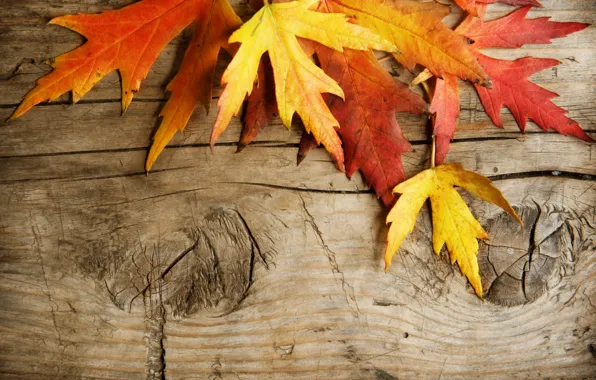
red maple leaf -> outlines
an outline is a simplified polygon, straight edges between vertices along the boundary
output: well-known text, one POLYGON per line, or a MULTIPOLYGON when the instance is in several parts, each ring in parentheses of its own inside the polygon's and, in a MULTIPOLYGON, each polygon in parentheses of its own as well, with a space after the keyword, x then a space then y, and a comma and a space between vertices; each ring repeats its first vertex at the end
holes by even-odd
POLYGON ((395 112, 408 112, 420 114, 424 108, 424 103, 421 97, 409 90, 407 86, 397 81, 381 66, 372 53, 354 51, 347 49, 343 52, 336 52, 322 46, 317 46, 316 54, 324 71, 340 84, 345 94, 345 101, 336 97, 325 95, 331 111, 340 123, 339 133, 344 145, 346 172, 349 178, 360 168, 365 179, 375 190, 377 195, 387 206, 393 202, 392 189, 405 178, 401 155, 410 150, 411 146, 404 136, 395 118, 395 112))
POLYGON ((526 6, 510 13, 503 17, 493 21, 485 22, 478 18, 472 17, 468 17, 457 27, 456 31, 474 41, 473 48, 478 49, 489 47, 512 48, 518 48, 528 43, 539 44, 550 44, 552 38, 559 38, 564 37, 572 33, 585 29, 589 24, 574 22, 556 22, 550 21, 550 17, 543 17, 532 19, 525 19, 531 8, 530 6, 526 6))
MULTIPOLYGON (((346 174, 350 177, 360 169, 366 180, 375 190, 378 197, 387 205, 392 205, 394 198, 392 188, 406 179, 400 154, 409 151, 411 146, 404 136, 395 118, 395 112, 408 112, 419 114, 424 110, 424 102, 421 97, 410 91, 406 85, 393 79, 370 52, 363 52, 346 49, 342 52, 334 51, 318 44, 313 44, 314 50, 324 71, 340 84, 345 94, 345 101, 337 97, 324 95, 331 111, 340 123, 339 133, 342 139, 345 154, 346 174)), ((312 136, 305 132, 301 139, 297 159, 299 165, 308 153, 318 145, 312 136)))
POLYGON ((560 64, 559 60, 539 58, 526 57, 511 61, 492 58, 477 53, 477 58, 492 78, 493 87, 489 89, 479 86, 475 86, 486 112, 496 126, 502 127, 500 112, 503 105, 510 109, 521 131, 524 132, 528 117, 545 131, 552 129, 562 134, 575 136, 586 141, 593 141, 583 130, 578 123, 566 116, 567 111, 557 106, 550 99, 559 95, 529 81, 528 77, 537 72, 560 64))
MULTIPOLYGON (((562 134, 575 136, 589 142, 593 141, 582 129, 578 123, 566 116, 567 111, 556 105, 550 100, 559 95, 529 81, 529 77, 537 72, 560 64, 559 60, 527 57, 511 61, 492 58, 480 53, 478 49, 487 47, 508 48, 517 48, 529 43, 549 44, 552 38, 559 38, 586 28, 588 24, 573 22, 551 22, 548 17, 525 19, 531 7, 526 6, 496 20, 487 22, 469 15, 455 31, 473 40, 471 50, 492 80, 492 88, 474 85, 487 114, 496 126, 502 127, 501 109, 504 105, 511 111, 521 131, 524 131, 529 118, 545 131, 552 129, 562 134)), ((454 92, 438 80, 431 111, 437 113, 435 117, 435 135, 437 135, 437 148, 436 161, 440 164, 449 149, 448 144, 453 135, 457 116, 454 92)))
POLYGON ((433 133, 436 137, 436 149, 435 160, 437 165, 443 162, 449 150, 449 143, 454 138, 456 123, 460 113, 460 109, 458 88, 457 77, 450 75, 444 75, 443 79, 437 78, 434 95, 430 105, 429 111, 434 114, 433 133))
POLYGON ((482 47, 520 47, 527 43, 536 43, 549 44, 551 39, 563 37, 586 28, 587 24, 572 22, 553 22, 547 17, 528 20, 524 18, 531 7, 523 7, 497 20, 486 22, 468 17, 456 31, 474 40, 473 49, 478 60, 492 79, 492 89, 475 86, 485 110, 495 125, 502 127, 500 112, 503 105, 510 110, 523 133, 528 117, 545 131, 552 129, 565 135, 569 134, 587 141, 593 141, 577 123, 566 116, 567 111, 557 106, 550 99, 559 95, 528 81, 529 76, 537 72, 560 64, 558 60, 527 57, 512 61, 490 58, 475 50, 482 47))

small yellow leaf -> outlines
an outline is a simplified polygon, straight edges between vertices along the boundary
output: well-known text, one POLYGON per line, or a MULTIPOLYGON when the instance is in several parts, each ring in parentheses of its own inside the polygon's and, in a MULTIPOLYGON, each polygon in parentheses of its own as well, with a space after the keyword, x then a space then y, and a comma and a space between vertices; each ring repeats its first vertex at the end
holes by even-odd
POLYGON ((499 190, 493 186, 488 178, 464 169, 461 164, 446 164, 422 172, 394 188, 394 193, 401 193, 400 197, 387 217, 387 223, 391 224, 388 234, 388 245, 385 255, 386 271, 391 264, 392 258, 401 245, 404 239, 413 229, 418 214, 426 199, 430 198, 432 210, 433 236, 433 250, 439 255, 442 248, 446 243, 452 264, 457 262, 461 271, 468 279, 479 297, 483 294, 477 259, 478 247, 478 239, 487 239, 488 235, 472 214, 454 186, 462 187, 481 199, 501 207, 521 224, 521 220, 499 190))

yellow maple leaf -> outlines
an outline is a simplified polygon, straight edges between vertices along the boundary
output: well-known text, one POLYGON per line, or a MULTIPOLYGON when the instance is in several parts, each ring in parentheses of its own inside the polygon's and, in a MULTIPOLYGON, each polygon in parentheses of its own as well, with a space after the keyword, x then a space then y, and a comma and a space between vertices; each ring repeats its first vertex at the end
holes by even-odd
POLYGON ((454 186, 462 187, 474 195, 500 207, 522 224, 521 220, 499 190, 484 176, 465 170, 459 163, 441 165, 424 171, 395 187, 392 192, 402 194, 388 215, 386 222, 391 224, 388 234, 388 245, 385 254, 386 271, 391 264, 392 258, 401 245, 404 239, 413 229, 418 214, 426 199, 430 198, 432 210, 433 238, 433 249, 438 256, 442 247, 446 243, 452 264, 457 261, 461 271, 468 279, 479 297, 483 294, 477 259, 478 247, 478 239, 487 239, 488 235, 472 214, 454 186))
POLYGON ((229 43, 240 42, 241 46, 223 75, 221 84, 227 84, 218 102, 219 110, 211 135, 212 147, 228 125, 231 119, 239 110, 245 98, 252 90, 261 56, 268 51, 272 64, 279 115, 286 128, 290 127, 293 114, 297 112, 302 119, 306 130, 313 135, 318 143, 322 143, 336 160, 339 168, 343 170, 343 152, 340 139, 334 128, 339 126, 322 97, 320 93, 331 93, 343 98, 344 94, 339 85, 312 62, 300 47, 297 37, 313 40, 338 51, 343 51, 343 47, 359 50, 378 49, 396 53, 397 47, 365 28, 348 22, 348 17, 342 14, 319 13, 308 9, 320 0, 301 0, 286 3, 266 4, 255 15, 230 37, 229 43))

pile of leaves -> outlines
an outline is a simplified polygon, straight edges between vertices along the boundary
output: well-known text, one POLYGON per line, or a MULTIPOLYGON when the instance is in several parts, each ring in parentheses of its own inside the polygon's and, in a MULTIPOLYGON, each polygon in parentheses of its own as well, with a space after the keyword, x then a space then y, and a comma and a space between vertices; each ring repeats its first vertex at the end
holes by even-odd
POLYGON ((517 48, 529 43, 542 44, 588 27, 583 23, 553 22, 546 18, 527 19, 530 8, 542 6, 535 0, 454 0, 468 14, 455 30, 441 23, 451 8, 437 3, 408 0, 345 0, 249 1, 256 13, 244 24, 226 0, 143 0, 123 8, 98 14, 67 15, 50 21, 86 36, 87 43, 52 60, 53 70, 36 84, 10 118, 18 118, 38 103, 53 100, 70 90, 75 103, 108 73, 118 69, 122 80, 122 112, 126 110, 163 47, 192 23, 194 31, 179 71, 167 87, 170 96, 160 115, 162 119, 146 161, 147 172, 174 135, 185 128, 198 103, 210 110, 214 72, 221 48, 234 56, 220 80, 225 87, 218 101, 218 112, 210 137, 213 146, 246 101, 239 150, 247 146, 277 115, 288 129, 296 112, 305 128, 298 153, 299 161, 314 147, 321 143, 334 159, 338 168, 351 177, 358 169, 386 206, 393 206, 386 220, 390 225, 385 260, 387 269, 406 235, 412 231, 420 208, 429 198, 432 209, 434 251, 439 254, 444 244, 480 298, 483 293, 477 261, 478 239, 487 239, 487 234, 468 209, 456 186, 500 207, 521 223, 512 207, 486 177, 465 170, 460 164, 443 164, 455 133, 459 111, 458 79, 472 82, 489 117, 500 128, 502 106, 509 108, 523 133, 528 118, 546 131, 550 129, 591 142, 591 138, 551 100, 558 95, 529 81, 530 75, 561 63, 553 59, 526 57, 511 61, 492 58, 482 53, 483 48, 517 48), (401 155, 411 149, 396 120, 396 112, 429 113, 433 126, 431 167, 406 181, 401 155), (384 51, 417 76, 412 84, 421 84, 429 104, 405 84, 394 79, 378 61, 372 50, 384 51), (491 21, 482 21, 487 5, 496 1, 516 6, 507 16, 491 21), (396 202, 394 193, 401 194, 396 202))

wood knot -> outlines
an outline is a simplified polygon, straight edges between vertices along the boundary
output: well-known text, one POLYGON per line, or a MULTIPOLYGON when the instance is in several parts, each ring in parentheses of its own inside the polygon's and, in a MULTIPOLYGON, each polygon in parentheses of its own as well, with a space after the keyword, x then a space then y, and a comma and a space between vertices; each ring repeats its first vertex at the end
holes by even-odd
POLYGON ((204 216, 184 221, 184 227, 155 235, 140 237, 127 231, 117 235, 117 244, 102 240, 79 243, 80 250, 73 248, 76 266, 80 272, 93 278, 105 287, 112 302, 121 309, 129 311, 146 307, 147 302, 165 309, 165 314, 176 319, 200 312, 204 312, 211 316, 225 315, 235 310, 246 296, 254 277, 255 265, 260 262, 268 269, 268 254, 263 254, 249 225, 238 210, 228 207, 216 207, 205 210, 204 216), (83 249, 84 243, 92 249, 83 249))
POLYGON ((259 247, 247 223, 238 211, 227 208, 216 208, 207 214, 203 223, 190 231, 194 243, 188 253, 176 264, 177 269, 165 278, 171 285, 164 294, 166 298, 165 305, 170 307, 173 317, 183 317, 204 310, 211 314, 222 315, 234 311, 245 297, 253 279, 255 260, 264 260, 259 247))
POLYGON ((585 249, 586 229, 594 229, 571 210, 551 205, 539 205, 534 203, 518 207, 517 211, 524 223, 525 229, 520 229, 518 224, 504 213, 489 221, 487 231, 491 239, 481 243, 478 258, 486 300, 499 305, 510 306, 526 304, 534 301, 548 290, 559 284, 562 278, 574 273, 575 264, 580 254, 585 249))

